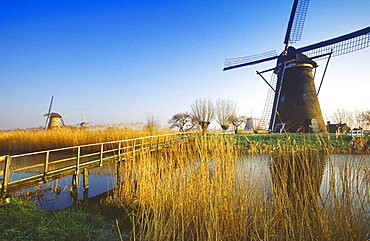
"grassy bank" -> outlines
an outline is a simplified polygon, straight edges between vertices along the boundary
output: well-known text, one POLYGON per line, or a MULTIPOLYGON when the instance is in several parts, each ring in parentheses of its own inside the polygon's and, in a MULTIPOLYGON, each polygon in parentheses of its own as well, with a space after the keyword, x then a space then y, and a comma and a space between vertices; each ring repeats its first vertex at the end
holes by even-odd
POLYGON ((24 202, 11 199, 9 203, 3 202, 0 206, 0 240, 120 240, 120 238, 114 220, 110 220, 99 214, 87 211, 80 207, 76 207, 69 209, 52 212, 48 212, 36 209, 24 202))
MULTIPOLYGON (((344 154, 360 152, 366 152, 366 146, 362 145, 359 145, 351 135, 343 134, 339 135, 333 134, 316 134, 308 133, 310 134, 301 133, 303 134, 287 133, 276 133, 272 134, 248 134, 236 135, 235 138, 239 146, 249 153, 257 153, 261 154, 272 153, 278 150, 280 151, 285 150, 291 150, 302 151, 306 149, 322 151, 329 153, 340 153, 344 154)), ((367 139, 365 136, 363 140, 367 139)))

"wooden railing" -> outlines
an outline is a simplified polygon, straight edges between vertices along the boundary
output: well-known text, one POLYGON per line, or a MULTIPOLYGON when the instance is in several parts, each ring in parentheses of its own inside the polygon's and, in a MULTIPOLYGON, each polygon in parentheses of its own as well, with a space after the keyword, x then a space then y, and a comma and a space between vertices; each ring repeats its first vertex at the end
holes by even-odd
POLYGON ((138 153, 156 151, 161 149, 184 141, 194 136, 194 133, 176 133, 170 134, 143 137, 139 138, 99 143, 69 147, 15 155, 0 156, 0 178, 1 198, 20 190, 73 174, 75 179, 79 178, 77 174, 84 173, 84 185, 88 186, 87 179, 89 169, 101 166, 114 161, 118 162, 135 157, 138 153))

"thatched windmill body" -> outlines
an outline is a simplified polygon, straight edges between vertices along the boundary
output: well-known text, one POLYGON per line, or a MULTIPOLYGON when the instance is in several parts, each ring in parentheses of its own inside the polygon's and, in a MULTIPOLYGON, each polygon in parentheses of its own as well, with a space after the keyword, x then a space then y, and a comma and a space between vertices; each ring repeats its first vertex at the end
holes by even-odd
POLYGON ((45 129, 55 129, 65 125, 63 119, 61 115, 55 112, 51 112, 51 109, 53 101, 53 96, 52 96, 48 111, 48 113, 44 114, 44 117, 47 117, 45 124, 45 129))
POLYGON ((273 70, 273 77, 271 83, 268 83, 271 88, 272 98, 268 98, 266 102, 265 110, 268 109, 269 123, 268 130, 272 131, 282 127, 289 132, 308 132, 313 131, 322 132, 326 131, 325 124, 323 119, 319 102, 317 97, 318 93, 315 86, 312 70, 318 66, 315 61, 320 59, 333 57, 345 54, 365 48, 370 46, 370 27, 365 28, 339 37, 296 49, 290 45, 300 40, 309 0, 294 0, 293 6, 290 17, 284 41, 285 48, 281 54, 277 56, 276 51, 272 51, 265 53, 246 57, 227 59, 225 63, 224 71, 277 59, 277 63, 276 67, 257 73, 264 77, 260 74, 273 70))

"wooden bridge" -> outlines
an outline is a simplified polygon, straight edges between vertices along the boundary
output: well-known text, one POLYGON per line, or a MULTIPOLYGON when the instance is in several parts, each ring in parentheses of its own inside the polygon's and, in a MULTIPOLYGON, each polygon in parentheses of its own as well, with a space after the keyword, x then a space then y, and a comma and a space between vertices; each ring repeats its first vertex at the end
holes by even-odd
POLYGON ((78 174, 83 173, 83 184, 86 189, 88 186, 88 171, 93 168, 100 167, 108 163, 124 161, 128 159, 133 158, 140 153, 156 151, 180 143, 193 137, 195 133, 176 133, 170 134, 143 137, 134 139, 122 140, 69 147, 15 155, 0 156, 0 178, 1 198, 24 189, 58 179, 66 176, 73 175, 73 183, 77 185, 78 181, 78 174))

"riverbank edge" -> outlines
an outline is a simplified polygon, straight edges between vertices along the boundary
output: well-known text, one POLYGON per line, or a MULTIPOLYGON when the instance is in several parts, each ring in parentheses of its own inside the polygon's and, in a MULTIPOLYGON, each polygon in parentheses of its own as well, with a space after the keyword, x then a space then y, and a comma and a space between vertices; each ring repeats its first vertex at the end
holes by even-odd
POLYGON ((36 208, 26 201, 14 198, 8 198, 2 200, 0 204, 0 228, 2 231, 0 234, 0 240, 122 240, 126 232, 119 233, 123 228, 118 224, 117 219, 110 217, 95 209, 88 209, 82 205, 75 205, 68 208, 54 211, 45 211, 36 208))
POLYGON ((277 150, 287 149, 297 151, 310 149, 311 150, 317 150, 332 154, 368 154, 370 151, 370 142, 368 136, 353 136, 345 134, 312 133, 276 133, 272 134, 240 134, 234 135, 236 144, 244 151, 251 154, 257 153, 260 154, 269 154, 274 152, 277 150))

